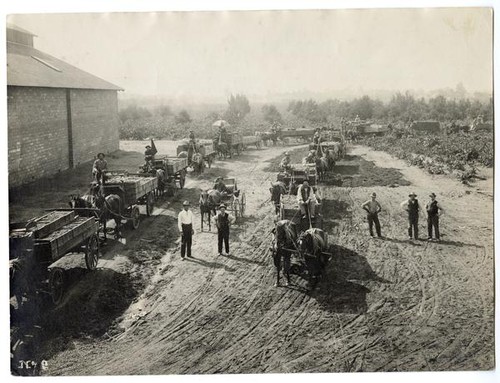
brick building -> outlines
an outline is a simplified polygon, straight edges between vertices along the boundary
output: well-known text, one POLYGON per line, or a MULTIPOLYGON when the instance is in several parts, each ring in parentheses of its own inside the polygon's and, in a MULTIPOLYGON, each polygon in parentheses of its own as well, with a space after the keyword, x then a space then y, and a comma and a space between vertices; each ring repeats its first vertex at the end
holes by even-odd
POLYGON ((7 84, 8 106, 8 147, 9 187, 15 187, 35 180, 41 177, 52 175, 93 159, 99 151, 108 153, 118 149, 119 145, 117 91, 121 88, 36 49, 33 44, 33 34, 16 26, 7 24, 7 84))

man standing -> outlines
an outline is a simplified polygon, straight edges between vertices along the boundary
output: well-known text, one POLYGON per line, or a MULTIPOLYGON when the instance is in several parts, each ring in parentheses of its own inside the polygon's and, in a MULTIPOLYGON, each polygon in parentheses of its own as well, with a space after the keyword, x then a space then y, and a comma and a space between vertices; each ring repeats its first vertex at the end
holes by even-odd
POLYGON ((187 201, 183 201, 183 210, 179 213, 178 218, 178 228, 181 235, 181 258, 183 261, 187 251, 187 257, 191 257, 192 234, 194 234, 193 223, 194 219, 193 214, 189 209, 190 203, 187 201))
POLYGON ((153 139, 151 139, 151 145, 147 145, 145 148, 145 154, 144 152, 146 164, 148 162, 154 163, 154 157, 157 152, 156 146, 155 145, 153 139))
POLYGON ((92 170, 92 174, 95 181, 101 184, 103 183, 104 175, 104 171, 107 170, 107 161, 103 158, 105 158, 105 154, 101 152, 102 153, 98 153, 97 157, 98 157, 94 162, 92 170))
POLYGON ((444 210, 442 208, 438 203, 435 192, 430 194, 431 201, 426 204, 427 217, 428 235, 428 240, 431 241, 433 240, 432 233, 434 227, 436 241, 440 241, 439 222, 439 218, 442 214, 444 210))
POLYGON ((409 199, 402 202, 401 207, 408 212, 408 217, 409 221, 408 232, 409 240, 413 239, 412 238, 412 233, 414 239, 418 240, 418 226, 419 214, 422 210, 418 200, 416 198, 416 194, 412 192, 409 195, 409 199))
POLYGON ((230 215, 231 214, 226 213, 226 207, 223 203, 219 207, 219 211, 214 218, 215 224, 218 230, 218 255, 221 256, 222 254, 223 241, 225 248, 227 256, 231 255, 229 254, 229 243, 230 225, 235 222, 235 218, 230 215))
POLYGON ((315 219, 315 207, 317 200, 315 194, 313 190, 309 185, 308 181, 306 179, 299 187, 297 193, 297 200, 303 219, 307 218, 306 217, 306 207, 308 211, 311 219, 315 219))
POLYGON ((371 196, 371 200, 364 202, 361 206, 367 213, 367 220, 368 220, 370 236, 374 238, 373 229, 373 224, 375 224, 377 235, 380 239, 382 237, 381 232, 380 222, 379 221, 378 214, 382 209, 380 203, 376 199, 376 193, 374 192, 371 196))
POLYGON ((285 152, 284 154, 284 158, 282 159, 280 163, 280 167, 284 172, 288 172, 291 170, 291 166, 290 165, 291 161, 289 152, 285 152))

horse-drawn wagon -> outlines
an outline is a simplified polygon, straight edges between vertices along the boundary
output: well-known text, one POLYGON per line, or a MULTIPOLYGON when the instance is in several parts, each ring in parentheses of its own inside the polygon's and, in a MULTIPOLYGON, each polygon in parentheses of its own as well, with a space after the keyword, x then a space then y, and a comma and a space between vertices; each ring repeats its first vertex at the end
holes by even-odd
POLYGON ((176 152, 178 157, 187 156, 189 166, 193 166, 193 155, 198 153, 202 156, 202 160, 206 162, 208 167, 210 168, 215 159, 217 153, 215 149, 214 144, 212 140, 200 140, 193 143, 192 141, 184 141, 177 146, 176 152), (185 153, 187 154, 180 154, 185 153))
POLYGON ((156 156, 154 163, 154 167, 157 172, 158 183, 157 187, 160 194, 164 192, 171 196, 176 195, 177 191, 184 187, 188 164, 188 159, 184 158, 164 156, 156 156))
POLYGON ((307 180, 311 186, 317 185, 317 175, 316 168, 315 164, 305 164, 307 165, 299 164, 290 164, 291 170, 288 172, 279 172, 277 176, 277 181, 284 182, 288 187, 295 182, 298 186, 302 183, 307 180))
POLYGON ((282 268, 289 285, 290 281, 290 274, 293 274, 305 276, 309 279, 310 287, 314 288, 326 265, 331 255, 329 251, 328 237, 327 233, 322 230, 321 203, 316 204, 316 210, 315 217, 311 218, 309 214, 304 219, 299 209, 296 196, 286 194, 281 196, 279 220, 273 230, 273 237, 271 245, 271 251, 276 269, 277 273, 276 286, 279 286, 280 272, 282 268))
POLYGON ((226 191, 222 195, 222 202, 227 206, 227 210, 232 212, 236 218, 243 217, 246 209, 246 197, 245 192, 238 189, 237 182, 235 178, 223 178, 222 181, 226 188, 226 191))
POLYGON ((119 196, 121 201, 120 206, 120 211, 112 211, 111 214, 116 215, 129 221, 134 229, 138 229, 140 222, 140 205, 145 205, 146 209, 146 215, 149 216, 153 213, 155 198, 155 192, 158 186, 158 178, 150 175, 146 173, 138 174, 118 173, 108 172, 108 178, 104 185, 102 185, 102 189, 104 196, 115 195, 119 196))
POLYGON ((287 138, 294 138, 298 139, 307 140, 311 139, 314 135, 315 131, 314 129, 284 129, 278 131, 278 136, 279 134, 280 139, 287 138))
POLYGON ((255 136, 244 136, 242 137, 244 148, 246 148, 251 145, 253 145, 258 149, 260 149, 262 146, 262 140, 261 136, 257 135, 253 135, 255 136))
POLYGON ((52 301, 56 304, 60 302, 63 296, 65 287, 65 270, 54 263, 69 253, 83 253, 85 258, 85 264, 88 270, 96 270, 99 256, 99 240, 98 235, 99 225, 95 217, 83 217, 71 210, 52 211, 41 217, 27 222, 10 224, 9 244, 10 248, 10 263, 11 295, 16 297, 18 306, 22 304, 22 299, 24 295, 30 299, 41 293, 47 293, 51 295, 52 301))
POLYGON ((313 150, 320 153, 324 153, 329 150, 331 150, 334 156, 334 159, 337 160, 343 157, 346 153, 346 143, 344 139, 340 138, 337 140, 335 139, 331 141, 324 141, 318 144, 314 143, 309 144, 309 150, 313 150))

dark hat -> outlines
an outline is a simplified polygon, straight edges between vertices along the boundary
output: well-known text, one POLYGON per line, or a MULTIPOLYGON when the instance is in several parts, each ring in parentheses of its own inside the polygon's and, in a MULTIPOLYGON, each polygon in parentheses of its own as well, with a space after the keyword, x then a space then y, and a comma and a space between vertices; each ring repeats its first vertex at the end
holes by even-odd
POLYGON ((150 145, 146 145, 146 148, 151 148, 151 146, 150 145))
POLYGON ((371 195, 372 197, 376 197, 377 195, 374 191, 371 195))
POLYGON ((414 196, 416 197, 417 195, 413 192, 409 194, 409 197, 414 196))
POLYGON ((101 154, 104 158, 105 156, 105 154, 101 152, 97 154, 97 156, 98 158, 101 154))
POLYGON ((436 194, 433 192, 428 196, 432 197, 436 197, 436 194))
POLYGON ((183 204, 183 206, 190 206, 190 205, 189 201, 184 201, 183 204))
POLYGON ((221 204, 219 207, 219 209, 224 208, 226 208, 226 205, 225 204, 221 204))

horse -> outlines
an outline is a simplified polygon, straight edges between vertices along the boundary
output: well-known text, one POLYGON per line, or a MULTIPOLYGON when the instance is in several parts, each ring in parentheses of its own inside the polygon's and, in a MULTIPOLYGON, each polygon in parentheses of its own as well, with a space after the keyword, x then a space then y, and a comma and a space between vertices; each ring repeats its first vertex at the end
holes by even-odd
POLYGON ((165 170, 161 169, 156 169, 156 175, 158 183, 158 185, 156 191, 156 195, 157 197, 162 196, 166 188, 167 184, 166 174, 165 170))
POLYGON ((205 164, 204 161, 203 155, 197 152, 193 154, 191 162, 191 166, 192 166, 195 172, 195 173, 199 174, 203 173, 205 164))
POLYGON ((203 231, 204 216, 208 214, 208 218, 209 232, 211 229, 211 214, 216 215, 216 209, 222 201, 222 196, 220 192, 216 190, 210 189, 208 190, 201 190, 199 202, 200 206, 201 224, 201 230, 203 231))
POLYGON ((74 209, 82 208, 98 210, 98 215, 93 211, 81 211, 77 213, 82 216, 97 216, 98 220, 102 224, 104 236, 104 241, 106 241, 107 224, 107 220, 111 218, 115 220, 115 224, 114 235, 116 239, 120 238, 121 234, 120 230, 121 226, 121 198, 115 194, 111 194, 105 197, 102 191, 102 186, 93 184, 90 189, 90 193, 82 196, 78 195, 74 195, 70 196, 69 206, 74 209))
POLYGON ((315 162, 316 167, 316 171, 318 178, 319 182, 320 181, 324 180, 324 178, 328 170, 328 162, 326 158, 324 157, 316 157, 315 162))
POLYGON ((217 138, 213 140, 213 146, 219 157, 219 159, 223 159, 230 158, 232 157, 232 153, 230 148, 228 144, 225 142, 221 141, 217 138))
POLYGON ((297 242, 298 251, 303 258, 309 274, 311 290, 315 288, 329 258, 325 252, 328 248, 328 236, 324 231, 318 228, 311 228, 301 233, 300 232, 297 242))
POLYGON ((274 235, 271 249, 274 263, 277 272, 276 277, 277 278, 274 286, 277 287, 280 285, 280 274, 283 258, 283 272, 286 278, 286 285, 287 287, 290 283, 291 255, 296 246, 295 244, 297 240, 297 233, 296 226, 291 220, 281 220, 277 222, 275 228, 271 231, 274 235))
POLYGON ((285 183, 281 181, 276 181, 278 182, 271 182, 271 186, 269 190, 271 194, 271 202, 273 202, 275 207, 275 213, 278 214, 280 210, 281 195, 286 194, 286 187, 285 183))

